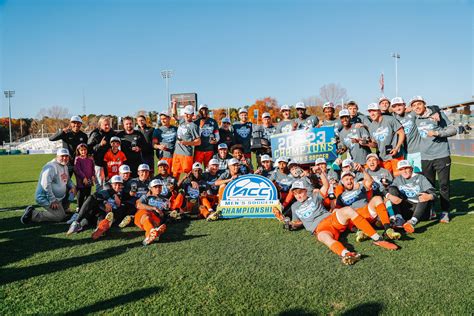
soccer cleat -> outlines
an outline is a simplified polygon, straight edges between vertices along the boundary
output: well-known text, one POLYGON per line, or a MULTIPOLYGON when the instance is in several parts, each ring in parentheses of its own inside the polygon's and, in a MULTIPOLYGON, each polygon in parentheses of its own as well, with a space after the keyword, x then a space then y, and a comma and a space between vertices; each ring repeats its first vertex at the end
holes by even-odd
POLYGON ((74 233, 80 232, 82 229, 82 227, 79 222, 75 221, 73 221, 70 226, 66 234, 66 235, 70 235, 74 233))
POLYGON ((429 220, 435 220, 437 217, 437 215, 433 208, 431 208, 430 211, 429 220))
POLYGON ((440 223, 444 223, 446 224, 450 222, 449 213, 445 212, 442 212, 440 218, 440 223))
POLYGON ((113 214, 114 213, 110 212, 106 215, 105 219, 101 220, 94 231, 92 235, 92 239, 95 240, 96 240, 105 234, 105 232, 109 230, 112 224, 113 220, 113 214))
POLYGON ((118 226, 121 228, 124 228, 129 225, 132 220, 132 216, 128 215, 126 216, 125 216, 118 226))
POLYGON ((394 229, 390 228, 384 232, 384 237, 391 240, 397 240, 401 238, 401 234, 399 232, 395 232, 394 229))
POLYGON ((402 216, 398 214, 395 217, 393 222, 392 223, 392 227, 395 228, 403 228, 403 225, 405 222, 402 216))
POLYGON ((27 206, 25 210, 23 215, 21 216, 20 220, 22 224, 29 224, 27 223, 31 222, 32 215, 34 208, 33 206, 27 206))
POLYGON ((415 232, 415 229, 413 223, 410 221, 408 221, 403 224, 403 227, 406 233, 410 234, 415 232))
POLYGON ((166 230, 166 224, 162 224, 157 228, 152 228, 148 237, 145 238, 142 243, 145 247, 146 246, 150 244, 155 240, 157 240, 158 241, 161 234, 163 234, 166 230))
POLYGON ((215 221, 219 219, 220 213, 221 212, 215 211, 213 212, 211 212, 209 216, 206 219, 206 221, 215 221))
POLYGON ((385 241, 381 239, 382 240, 374 241, 373 243, 374 245, 390 250, 395 250, 399 249, 399 247, 391 242, 385 241))
POLYGON ((349 252, 342 256, 341 255, 341 260, 344 265, 352 265, 359 261, 361 257, 361 255, 355 252, 349 252))
POLYGON ((283 223, 285 222, 285 218, 282 213, 277 207, 273 207, 272 210, 273 213, 278 220, 283 223))
POLYGON ((76 221, 79 216, 80 215, 77 212, 75 213, 71 216, 71 218, 65 223, 70 225, 75 221, 76 221))
POLYGON ((360 230, 359 229, 356 233, 356 242, 361 242, 369 239, 371 238, 362 231, 360 230))

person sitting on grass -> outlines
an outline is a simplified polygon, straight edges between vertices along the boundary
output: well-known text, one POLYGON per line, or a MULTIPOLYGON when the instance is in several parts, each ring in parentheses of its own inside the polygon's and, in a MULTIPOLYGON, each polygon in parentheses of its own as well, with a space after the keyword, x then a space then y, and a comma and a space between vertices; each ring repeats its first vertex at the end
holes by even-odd
POLYGON ((238 160, 240 164, 239 169, 240 167, 240 173, 242 174, 246 174, 253 173, 253 167, 252 169, 251 159, 246 157, 244 153, 244 149, 242 145, 241 144, 237 144, 232 146, 230 150, 231 152, 232 157, 238 160))
POLYGON ((260 167, 253 173, 255 174, 263 176, 267 178, 271 177, 275 170, 274 170, 272 158, 269 155, 265 154, 260 157, 261 167, 260 167))
POLYGON ((160 194, 163 187, 163 181, 154 178, 149 184, 149 192, 146 194, 141 196, 137 203, 137 208, 138 210, 135 215, 134 222, 136 226, 145 231, 145 238, 143 241, 143 245, 148 245, 157 239, 166 231, 167 227, 164 223, 165 211, 169 210, 169 204, 167 199, 163 198, 160 194))
POLYGON ((184 195, 178 191, 177 180, 171 175, 169 165, 167 160, 161 159, 157 164, 158 173, 153 179, 157 179, 163 182, 163 186, 160 195, 164 198, 170 200, 170 211, 168 215, 172 218, 178 220, 182 218, 179 211, 184 201, 184 195))
POLYGON ((270 178, 269 178, 275 185, 280 194, 280 201, 284 209, 288 208, 293 200, 293 195, 290 189, 291 185, 294 180, 290 175, 288 168, 288 159, 285 157, 280 157, 275 161, 276 169, 270 178))
POLYGON ((35 195, 36 203, 43 207, 45 211, 38 211, 32 206, 26 207, 24 213, 20 219, 21 223, 26 224, 33 222, 43 222, 47 221, 54 222, 59 222, 65 219, 66 213, 69 209, 70 200, 73 199, 76 190, 74 185, 69 176, 68 165, 70 157, 68 149, 62 148, 57 150, 56 157, 44 166, 40 174, 35 195))
POLYGON ((225 189, 226 185, 243 174, 240 171, 240 161, 234 158, 230 158, 228 162, 228 170, 227 170, 219 176, 215 183, 215 186, 219 187, 218 193, 219 201, 221 201, 223 196, 223 193, 225 189))
POLYGON ((281 212, 276 207, 272 210, 279 221, 285 222, 290 230, 292 230, 303 227, 316 237, 332 251, 341 258, 342 263, 346 265, 351 265, 360 260, 361 255, 355 252, 349 251, 339 240, 340 233, 345 231, 351 222, 371 238, 374 244, 383 248, 391 250, 397 250, 398 248, 395 244, 385 241, 374 229, 367 220, 360 215, 351 207, 344 207, 336 209, 331 214, 323 205, 323 200, 326 196, 328 191, 329 185, 326 174, 321 173, 323 184, 319 192, 312 194, 309 193, 304 183, 300 180, 295 181, 292 185, 291 190, 295 197, 296 201, 292 206, 292 220, 283 216, 281 212))
POLYGON ((232 158, 232 157, 229 153, 228 147, 226 143, 220 143, 217 147, 217 152, 213 157, 213 159, 217 159, 219 163, 219 169, 223 172, 228 169, 227 168, 227 164, 228 160, 232 158))
POLYGON ((123 180, 121 176, 117 175, 111 178, 111 184, 109 188, 95 193, 88 197, 88 198, 80 209, 79 214, 76 220, 72 222, 66 234, 68 235, 82 231, 89 224, 93 225, 97 222, 97 226, 91 237, 95 240, 104 235, 110 228, 114 220, 114 213, 125 207, 122 203, 123 180))
POLYGON ((391 202, 396 212, 401 214, 408 221, 403 224, 404 230, 408 233, 412 233, 415 231, 415 227, 419 221, 428 217, 431 207, 436 196, 435 190, 431 184, 425 176, 413 172, 413 167, 406 159, 399 162, 397 167, 400 173, 400 176, 396 177, 388 189, 386 196, 391 202))

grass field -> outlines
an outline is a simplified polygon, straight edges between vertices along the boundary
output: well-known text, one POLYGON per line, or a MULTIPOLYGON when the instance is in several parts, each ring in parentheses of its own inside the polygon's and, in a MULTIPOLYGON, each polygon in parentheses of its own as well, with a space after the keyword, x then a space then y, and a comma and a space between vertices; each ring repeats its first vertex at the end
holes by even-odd
POLYGON ((288 314, 420 314, 471 315, 474 310, 474 283, 473 252, 474 215, 466 214, 474 208, 474 159, 454 157, 451 179, 454 217, 451 223, 443 225, 434 221, 421 223, 415 234, 398 242, 402 249, 394 253, 374 246, 369 242, 355 243, 353 234, 344 237, 345 241, 364 255, 363 260, 352 267, 343 266, 337 257, 305 231, 291 232, 284 231, 276 220, 264 219, 225 220, 209 223, 202 221, 182 222, 172 226, 159 242, 148 247, 140 246, 144 235, 134 227, 113 231, 104 239, 94 243, 90 238, 91 230, 69 237, 65 236, 67 224, 21 225, 19 221, 24 205, 33 204, 37 177, 42 166, 51 156, 0 156, 0 314, 86 314, 90 313, 139 314, 288 314))

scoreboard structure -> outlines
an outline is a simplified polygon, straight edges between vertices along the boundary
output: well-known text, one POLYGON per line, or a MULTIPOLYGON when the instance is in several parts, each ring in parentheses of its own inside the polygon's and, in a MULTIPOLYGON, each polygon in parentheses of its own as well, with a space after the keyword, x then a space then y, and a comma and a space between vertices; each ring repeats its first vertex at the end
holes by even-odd
POLYGON ((176 101, 177 103, 177 113, 179 117, 181 117, 185 114, 183 112, 185 107, 188 105, 192 105, 194 108, 196 112, 197 110, 198 104, 197 93, 180 93, 176 94, 171 94, 171 101, 176 101))

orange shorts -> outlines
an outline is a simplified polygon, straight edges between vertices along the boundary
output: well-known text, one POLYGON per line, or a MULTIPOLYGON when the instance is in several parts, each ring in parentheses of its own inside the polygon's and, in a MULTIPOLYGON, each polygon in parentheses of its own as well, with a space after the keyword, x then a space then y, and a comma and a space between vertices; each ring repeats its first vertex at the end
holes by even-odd
POLYGON ((163 160, 167 161, 168 165, 169 165, 169 169, 167 169, 171 171, 172 170, 173 162, 173 158, 166 158, 164 157, 159 160, 163 160))
POLYGON ((214 154, 214 152, 212 151, 197 151, 196 149, 195 154, 195 159, 194 157, 195 162, 199 162, 203 164, 205 168, 208 164, 214 154))
POLYGON ((141 225, 141 220, 143 216, 148 215, 150 219, 153 223, 155 227, 159 226, 161 222, 161 220, 158 215, 154 212, 153 211, 145 210, 141 209, 136 212, 134 219, 134 224, 138 227, 143 230, 145 230, 142 224, 141 225))
POLYGON ((398 174, 398 170, 397 168, 398 162, 404 159, 403 155, 399 157, 390 159, 391 160, 382 161, 382 167, 386 169, 391 173, 393 174, 396 173, 398 174))
POLYGON ((314 233, 316 235, 321 232, 328 232, 332 234, 334 239, 338 240, 341 233, 345 231, 347 226, 340 223, 339 222, 336 215, 336 212, 334 212, 320 222, 316 229, 314 233))
POLYGON ((193 161, 193 157, 191 156, 187 156, 176 154, 174 154, 173 159, 172 173, 175 178, 179 179, 180 174, 183 173, 187 173, 191 171, 192 169, 193 161))

